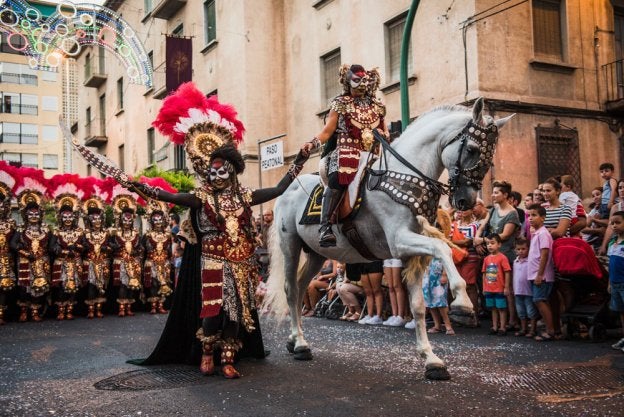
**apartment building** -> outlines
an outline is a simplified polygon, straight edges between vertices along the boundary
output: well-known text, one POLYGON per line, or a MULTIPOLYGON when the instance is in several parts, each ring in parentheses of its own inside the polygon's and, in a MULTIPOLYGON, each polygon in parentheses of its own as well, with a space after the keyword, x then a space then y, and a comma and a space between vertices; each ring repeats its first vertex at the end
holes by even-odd
MULTIPOLYGON (((399 64, 401 39, 410 0, 210 0, 189 2, 180 0, 108 0, 105 5, 121 14, 140 37, 154 65, 154 87, 129 84, 124 67, 113 56, 96 47, 85 48, 78 58, 79 76, 79 122, 75 127, 78 137, 132 173, 153 164, 169 169, 186 169, 183 149, 170 144, 150 127, 165 95, 165 33, 193 37, 193 80, 206 95, 218 94, 220 100, 235 105, 247 130, 242 150, 248 165, 242 181, 251 186, 275 184, 286 168, 260 172, 258 166, 258 142, 281 134, 287 159, 321 130, 330 99, 341 91, 336 74, 341 63, 359 63, 367 67, 379 67, 382 77, 380 96, 387 104, 389 122, 400 120, 399 64)), ((413 118, 440 104, 470 104, 478 97, 485 97, 488 113, 498 118, 517 113, 502 132, 493 168, 485 181, 484 194, 489 194, 492 180, 509 180, 519 192, 527 192, 546 177, 570 173, 577 179, 577 191, 585 196, 600 182, 596 167, 603 161, 613 162, 619 175, 624 177, 622 117, 624 110, 623 68, 624 0, 534 0, 510 2, 498 0, 441 1, 421 2, 415 19, 409 51, 409 86, 410 114, 413 118)), ((315 160, 310 160, 305 170, 316 171, 315 160)), ((87 167, 75 160, 77 170, 87 173, 87 167)))
MULTIPOLYGON (((76 79, 70 70, 73 63, 68 59, 55 71, 34 70, 28 64, 28 59, 20 50, 24 45, 19 42, 21 38, 14 37, 8 42, 9 33, 3 32, 0 36, 0 159, 18 163, 26 166, 44 169, 48 176, 71 170, 70 160, 65 157, 68 153, 58 127, 58 118, 60 113, 68 114, 76 112, 76 79), (73 105, 66 97, 73 97, 73 105)), ((55 10, 55 6, 42 2, 30 2, 46 17, 55 10)))

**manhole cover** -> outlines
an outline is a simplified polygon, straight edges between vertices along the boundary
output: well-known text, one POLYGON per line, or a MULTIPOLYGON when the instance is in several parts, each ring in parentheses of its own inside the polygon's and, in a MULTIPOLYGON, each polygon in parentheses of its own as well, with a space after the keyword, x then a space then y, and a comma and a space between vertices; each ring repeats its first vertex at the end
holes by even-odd
POLYGON ((558 369, 545 369, 541 371, 522 372, 512 375, 499 376, 487 375, 482 376, 484 382, 506 387, 539 393, 545 395, 570 394, 586 394, 601 391, 620 390, 624 389, 624 375, 619 371, 613 368, 597 366, 598 367, 581 367, 558 369))
POLYGON ((209 383, 210 379, 202 375, 197 369, 191 368, 184 369, 180 368, 166 368, 164 369, 154 369, 138 370, 126 372, 104 379, 94 384, 95 388, 101 390, 112 390, 131 391, 161 389, 169 389, 192 385, 209 383))

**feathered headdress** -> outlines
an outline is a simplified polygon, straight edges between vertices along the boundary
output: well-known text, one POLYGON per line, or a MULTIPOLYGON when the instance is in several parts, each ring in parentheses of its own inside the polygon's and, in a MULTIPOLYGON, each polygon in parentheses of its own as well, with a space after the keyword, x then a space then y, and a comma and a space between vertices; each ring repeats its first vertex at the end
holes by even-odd
POLYGON ((28 208, 33 207, 41 208, 41 205, 45 198, 48 192, 47 181, 42 170, 28 167, 20 167, 15 169, 16 177, 16 184, 13 191, 17 198, 19 209, 22 211, 28 208))
POLYGON ((97 179, 93 186, 93 195, 97 196, 103 201, 108 204, 110 204, 113 197, 113 189, 118 183, 111 177, 107 177, 103 179, 97 179))
POLYGON ((367 84, 366 95, 373 97, 375 97, 376 92, 380 85, 381 77, 377 68, 366 71, 361 65, 355 64, 353 65, 343 64, 339 70, 339 81, 342 85, 344 94, 349 94, 351 90, 350 80, 353 75, 355 75, 359 77, 367 84))
POLYGON ((73 212, 78 212, 80 209, 80 202, 86 193, 81 188, 82 182, 80 177, 76 174, 65 173, 56 175, 49 179, 48 190, 49 194, 54 200, 54 207, 59 215, 61 211, 69 210, 73 212))
POLYGON ((138 196, 136 194, 129 191, 121 185, 118 184, 113 187, 112 194, 113 198, 111 204, 114 212, 118 215, 124 212, 129 211, 136 214, 137 206, 137 200, 138 196))
POLYGON ((171 95, 165 99, 156 119, 152 124, 163 134, 169 137, 172 142, 179 145, 184 145, 196 172, 203 174, 208 173, 208 166, 214 151, 223 146, 232 145, 236 148, 241 141, 245 129, 242 123, 237 118, 237 112, 232 106, 220 103, 216 96, 207 97, 191 82, 183 84, 171 95))
POLYGON ((10 202, 13 194, 12 191, 16 183, 16 175, 15 168, 4 161, 0 161, 0 192, 1 196, 0 200, 3 202, 10 202))

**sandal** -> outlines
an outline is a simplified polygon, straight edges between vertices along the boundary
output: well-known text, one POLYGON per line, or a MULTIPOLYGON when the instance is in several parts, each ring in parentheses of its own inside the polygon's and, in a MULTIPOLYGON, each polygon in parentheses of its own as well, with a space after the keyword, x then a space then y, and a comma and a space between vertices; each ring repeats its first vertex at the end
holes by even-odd
POLYGON ((514 333, 514 336, 518 337, 522 336, 526 336, 526 331, 519 330, 514 333))
POLYGON ((526 338, 531 338, 531 339, 535 337, 537 335, 533 332, 527 332, 525 335, 526 338))
POLYGON ((348 313, 344 315, 340 317, 339 316, 339 320, 343 321, 347 321, 352 317, 354 313, 348 313))
POLYGON ((488 333, 488 335, 496 335, 498 332, 498 330, 494 328, 491 328, 488 333))
POLYGON ((441 331, 441 329, 434 327, 432 327, 428 329, 427 332, 428 333, 432 334, 436 333, 440 333, 441 331))
POLYGON ((507 330, 501 329, 499 331, 498 329, 497 335, 500 336, 506 336, 507 334, 507 330))
POLYGON ((353 322, 357 322, 360 318, 361 314, 357 312, 356 312, 352 314, 351 317, 346 320, 347 321, 353 322))
POLYGON ((542 332, 541 334, 534 337, 534 340, 536 341, 543 342, 541 341, 546 342, 555 340, 554 336, 549 334, 545 332, 542 332))
POLYGON ((453 329, 451 328, 447 328, 446 333, 446 335, 455 335, 455 333, 453 329))

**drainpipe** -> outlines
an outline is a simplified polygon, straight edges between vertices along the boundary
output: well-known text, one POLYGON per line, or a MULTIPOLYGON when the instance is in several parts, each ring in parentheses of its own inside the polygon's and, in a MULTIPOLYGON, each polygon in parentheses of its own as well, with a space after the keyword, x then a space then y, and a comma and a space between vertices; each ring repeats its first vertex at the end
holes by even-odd
POLYGON ((404 30, 401 48, 400 73, 400 85, 401 107, 401 131, 405 130, 409 123, 410 119, 409 101, 407 71, 408 64, 407 60, 409 43, 414 19, 420 0, 413 0, 408 13, 405 25, 404 30))

